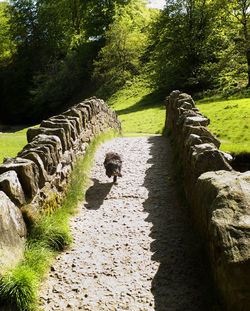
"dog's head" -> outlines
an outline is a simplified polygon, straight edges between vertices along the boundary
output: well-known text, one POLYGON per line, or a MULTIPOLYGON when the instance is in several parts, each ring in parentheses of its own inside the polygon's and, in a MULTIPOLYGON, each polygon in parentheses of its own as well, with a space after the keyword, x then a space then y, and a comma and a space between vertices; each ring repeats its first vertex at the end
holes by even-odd
POLYGON ((106 171, 106 175, 109 177, 114 176, 121 176, 121 163, 118 161, 113 161, 115 160, 111 161, 107 163, 106 163, 105 167, 106 171))

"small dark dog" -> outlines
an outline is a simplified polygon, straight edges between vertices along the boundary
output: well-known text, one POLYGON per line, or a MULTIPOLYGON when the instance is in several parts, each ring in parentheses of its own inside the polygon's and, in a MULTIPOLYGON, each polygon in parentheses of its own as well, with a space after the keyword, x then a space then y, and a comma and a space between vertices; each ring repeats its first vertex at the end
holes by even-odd
POLYGON ((104 163, 104 166, 106 170, 106 174, 109 178, 113 176, 113 181, 115 184, 117 180, 117 176, 122 177, 121 172, 122 165, 122 161, 120 156, 118 153, 112 152, 110 152, 106 154, 106 155, 104 163))

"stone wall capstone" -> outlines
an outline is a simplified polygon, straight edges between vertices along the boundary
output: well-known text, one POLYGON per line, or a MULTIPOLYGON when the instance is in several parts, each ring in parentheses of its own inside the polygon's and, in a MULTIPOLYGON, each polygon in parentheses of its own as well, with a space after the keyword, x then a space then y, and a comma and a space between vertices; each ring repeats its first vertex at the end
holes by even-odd
POLYGON ((215 286, 225 310, 232 311, 245 311, 250 310, 250 188, 250 171, 243 173, 234 171, 231 166, 232 156, 219 150, 220 142, 206 127, 211 121, 200 113, 191 96, 174 90, 166 99, 166 129, 170 131, 174 139, 183 171, 184 177, 184 186, 185 194, 191 208, 194 220, 204 241, 207 252, 211 265, 215 286))
POLYGON ((24 206, 39 210, 50 196, 61 198, 63 197, 70 181, 71 172, 78 157, 84 155, 86 148, 93 137, 97 135, 112 129, 121 132, 121 124, 115 112, 111 110, 103 100, 93 97, 85 100, 69 109, 60 115, 54 116, 42 122, 39 127, 30 128, 27 133, 27 138, 28 144, 19 152, 17 157, 4 159, 4 163, 0 165, 0 263, 1 267, 0 274, 10 265, 18 262, 22 256, 26 232, 26 226, 22 216, 21 209, 24 206))

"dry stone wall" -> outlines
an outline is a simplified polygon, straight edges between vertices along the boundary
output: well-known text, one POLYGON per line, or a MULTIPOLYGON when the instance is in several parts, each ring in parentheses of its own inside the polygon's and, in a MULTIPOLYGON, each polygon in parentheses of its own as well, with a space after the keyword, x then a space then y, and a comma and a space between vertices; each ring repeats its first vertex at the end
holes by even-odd
POLYGON ((40 127, 34 128, 30 128, 27 133, 28 144, 19 152, 17 157, 13 158, 5 158, 4 163, 0 165, 0 264, 1 266, 0 275, 7 267, 12 265, 20 259, 25 241, 26 227, 20 208, 24 207, 37 210, 43 206, 44 202, 48 202, 52 198, 57 200, 63 197, 69 183, 72 170, 77 158, 85 153, 86 148, 93 137, 103 132, 113 129, 121 132, 121 124, 115 112, 111 110, 103 100, 92 98, 82 102, 61 114, 42 121, 40 127))
POLYGON ((220 142, 207 128, 210 120, 202 115, 199 111, 190 95, 174 90, 166 100, 166 127, 171 133, 174 138, 183 170, 185 194, 193 213, 194 219, 204 241, 210 261, 215 284, 225 310, 232 311, 245 311, 250 310, 250 187, 250 171, 243 173, 235 172, 230 165, 232 158, 229 154, 224 153, 219 150, 220 142))

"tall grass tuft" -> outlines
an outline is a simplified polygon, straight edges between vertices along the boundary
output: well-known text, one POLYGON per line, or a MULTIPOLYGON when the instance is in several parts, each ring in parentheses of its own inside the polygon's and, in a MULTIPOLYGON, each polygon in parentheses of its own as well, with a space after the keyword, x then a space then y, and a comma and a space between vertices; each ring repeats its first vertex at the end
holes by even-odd
POLYGON ((23 311, 27 311, 34 310, 35 305, 37 298, 36 294, 38 279, 36 274, 34 270, 27 266, 21 264, 15 268, 13 272, 0 277, 0 299, 1 303, 8 303, 13 307, 23 311))
POLYGON ((101 143, 118 135, 117 131, 110 131, 109 133, 103 134, 92 140, 83 158, 78 160, 72 173, 71 184, 61 205, 52 213, 44 212, 40 219, 30 224, 28 228, 28 235, 23 259, 12 271, 0 276, 0 308, 9 305, 13 308, 20 311, 30 311, 37 310, 38 297, 37 293, 39 282, 48 269, 52 259, 58 252, 63 250, 71 244, 72 240, 70 232, 70 217, 77 212, 78 202, 84 199, 84 195, 89 183, 89 174, 93 163, 95 152, 101 143))
POLYGON ((68 217, 67 212, 64 211, 63 215, 64 214, 66 222, 64 224, 62 217, 58 217, 57 215, 49 216, 42 217, 38 224, 31 227, 30 232, 29 239, 29 243, 31 246, 37 244, 41 244, 45 248, 51 249, 53 251, 59 251, 64 249, 72 242, 71 238, 69 234, 68 225, 68 217))

